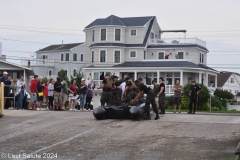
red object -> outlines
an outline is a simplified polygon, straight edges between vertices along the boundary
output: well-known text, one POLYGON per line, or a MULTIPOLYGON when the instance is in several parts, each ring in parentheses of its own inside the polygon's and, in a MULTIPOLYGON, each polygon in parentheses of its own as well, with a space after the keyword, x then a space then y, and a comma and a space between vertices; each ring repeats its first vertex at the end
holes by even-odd
POLYGON ((30 84, 30 90, 32 93, 36 93, 37 91, 37 85, 38 81, 34 79, 33 79, 30 84))
POLYGON ((73 93, 74 91, 74 97, 78 92, 78 87, 77 89, 76 85, 72 84, 69 86, 69 88, 73 93))
POLYGON ((165 55, 165 59, 169 59, 169 55, 165 55))
POLYGON ((44 97, 47 97, 48 95, 48 86, 45 86, 43 92, 44 97))

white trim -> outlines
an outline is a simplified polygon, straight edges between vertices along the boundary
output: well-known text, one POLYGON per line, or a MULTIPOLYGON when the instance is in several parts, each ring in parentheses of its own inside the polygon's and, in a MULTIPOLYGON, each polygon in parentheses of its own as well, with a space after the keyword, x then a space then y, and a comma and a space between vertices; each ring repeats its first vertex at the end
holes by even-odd
MULTIPOLYGON (((84 30, 82 31, 89 30, 90 30, 94 28, 97 28, 102 27, 100 28, 105 27, 115 27, 128 28, 127 26, 123 26, 113 25, 95 25, 93 26, 88 28, 84 28, 84 30)), ((146 26, 145 26, 151 19, 147 22, 147 23, 142 26, 132 26, 130 27, 139 28, 146 28, 146 26)))
POLYGON ((158 52, 157 57, 157 59, 160 60, 164 60, 166 55, 165 51, 158 51, 157 54, 158 52), (159 53, 163 53, 164 55, 163 54, 163 59, 159 59, 159 53))
POLYGON ((137 58, 137 50, 129 50, 129 58, 137 58), (131 57, 131 52, 134 51, 136 52, 136 57, 131 57))
POLYGON ((62 53, 60 55, 60 62, 64 62, 64 55, 66 54, 62 53), (61 55, 63 55, 63 60, 61 60, 61 55))
MULTIPOLYGON (((30 68, 19 65, 6 61, 0 60, 0 62, 2 62, 6 64, 7 64, 18 67, 24 69, 26 69, 32 71, 32 69, 30 68)), ((1 68, 2 70, 6 69, 7 70, 8 69, 9 70, 13 68, 3 68, 5 69, 1 68)), ((15 68, 14 70, 16 70, 15 68)), ((20 70, 20 69, 19 68, 19 70, 20 70)))
POLYGON ((114 41, 115 42, 122 42, 122 29, 120 28, 114 28, 114 39, 113 37, 114 41), (120 29, 120 41, 116 41, 115 37, 115 33, 116 29, 120 29))
POLYGON ((68 69, 64 69, 64 72, 67 71, 67 75, 64 75, 68 77, 69 73, 68 74, 68 69))
POLYGON ((137 37, 137 31, 138 33, 137 29, 130 29, 130 33, 129 36, 132 37, 137 37), (136 35, 131 35, 131 32, 132 30, 136 30, 136 35))
POLYGON ((75 69, 77 73, 77 68, 73 68, 73 72, 72 76, 75 77, 77 76, 74 76, 74 71, 75 69))
POLYGON ((107 42, 108 36, 107 38, 107 33, 108 29, 106 28, 100 28, 100 33, 99 42, 107 42), (102 29, 106 29, 106 40, 101 40, 101 31, 102 29))
POLYGON ((68 52, 69 53, 65 53, 65 62, 69 62, 70 60, 70 53, 68 52), (66 55, 69 54, 68 61, 66 59, 66 55))
MULTIPOLYGON (((185 54, 186 54, 184 50, 177 50, 177 55, 179 52, 183 52, 183 59, 185 59, 185 54)), ((175 55, 174 54, 174 56, 175 56, 175 55)))
POLYGON ((121 50, 117 49, 113 50, 113 63, 116 64, 120 64, 121 62, 121 50), (115 51, 120 51, 120 62, 119 63, 115 62, 115 51))
POLYGON ((77 53, 73 53, 72 56, 72 61, 75 62, 78 61, 78 54, 77 53), (76 54, 77 55, 76 60, 77 61, 74 61, 74 54, 76 54))
POLYGON ((99 49, 99 63, 107 63, 107 49, 99 49), (100 62, 101 56, 101 51, 105 51, 105 62, 100 62))
POLYGON ((84 54, 82 53, 80 53, 80 61, 79 59, 80 62, 84 62, 84 54), (83 60, 81 61, 81 54, 83 56, 83 60))
POLYGON ((42 54, 41 56, 43 57, 41 58, 42 60, 44 55, 46 58, 46 55, 48 60, 49 54, 42 54))

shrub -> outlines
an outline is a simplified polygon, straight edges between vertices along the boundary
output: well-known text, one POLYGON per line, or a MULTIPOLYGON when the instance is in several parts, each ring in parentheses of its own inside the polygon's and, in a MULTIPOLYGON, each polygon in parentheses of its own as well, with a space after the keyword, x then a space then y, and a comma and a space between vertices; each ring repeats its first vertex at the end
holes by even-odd
POLYGON ((184 94, 181 98, 181 108, 184 109, 188 109, 189 103, 190 103, 190 99, 189 96, 185 96, 184 94))
POLYGON ((232 105, 236 104, 233 102, 228 103, 231 105, 232 105))
POLYGON ((224 106, 222 104, 221 100, 220 100, 216 97, 212 97, 211 102, 211 104, 212 108, 216 107, 220 109, 218 110, 225 110, 224 106))
POLYGON ((214 95, 221 99, 226 100, 224 99, 230 100, 228 99, 233 99, 234 97, 234 95, 230 92, 229 92, 226 90, 217 89, 214 91, 214 95))

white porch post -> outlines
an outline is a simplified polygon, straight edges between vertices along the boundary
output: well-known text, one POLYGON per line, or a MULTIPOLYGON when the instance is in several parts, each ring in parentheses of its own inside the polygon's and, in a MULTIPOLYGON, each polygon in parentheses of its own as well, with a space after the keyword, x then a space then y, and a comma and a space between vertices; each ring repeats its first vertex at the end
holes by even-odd
POLYGON ((215 88, 217 88, 217 73, 215 76, 215 88))
POLYGON ((206 77, 205 86, 208 86, 208 72, 206 72, 206 77))
POLYGON ((135 71, 134 74, 134 80, 137 80, 137 71, 135 71))
POLYGON ((183 71, 181 69, 180 74, 180 85, 183 85, 183 71))
POLYGON ((199 72, 199 84, 201 84, 202 80, 202 74, 203 73, 199 72))
POLYGON ((160 76, 159 71, 157 71, 157 83, 159 83, 159 80, 160 76))

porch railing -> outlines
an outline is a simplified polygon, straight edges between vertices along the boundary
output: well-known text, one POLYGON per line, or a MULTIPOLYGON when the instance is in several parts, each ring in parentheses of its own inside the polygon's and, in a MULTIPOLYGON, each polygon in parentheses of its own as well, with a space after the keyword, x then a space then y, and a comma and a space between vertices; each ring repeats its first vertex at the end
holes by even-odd
POLYGON ((26 66, 54 66, 54 59, 44 59, 34 58, 36 59, 32 58, 34 59, 21 59, 21 65, 26 66))
MULTIPOLYGON (((168 95, 173 95, 174 94, 173 87, 175 85, 165 85, 165 94, 168 95)), ((97 90, 97 86, 98 87, 102 84, 102 80, 93 80, 93 81, 95 84, 96 85, 95 90, 97 90)), ((153 85, 147 85, 147 87, 153 88, 153 85)), ((90 84, 90 80, 86 80, 87 85, 89 82, 90 84)))

